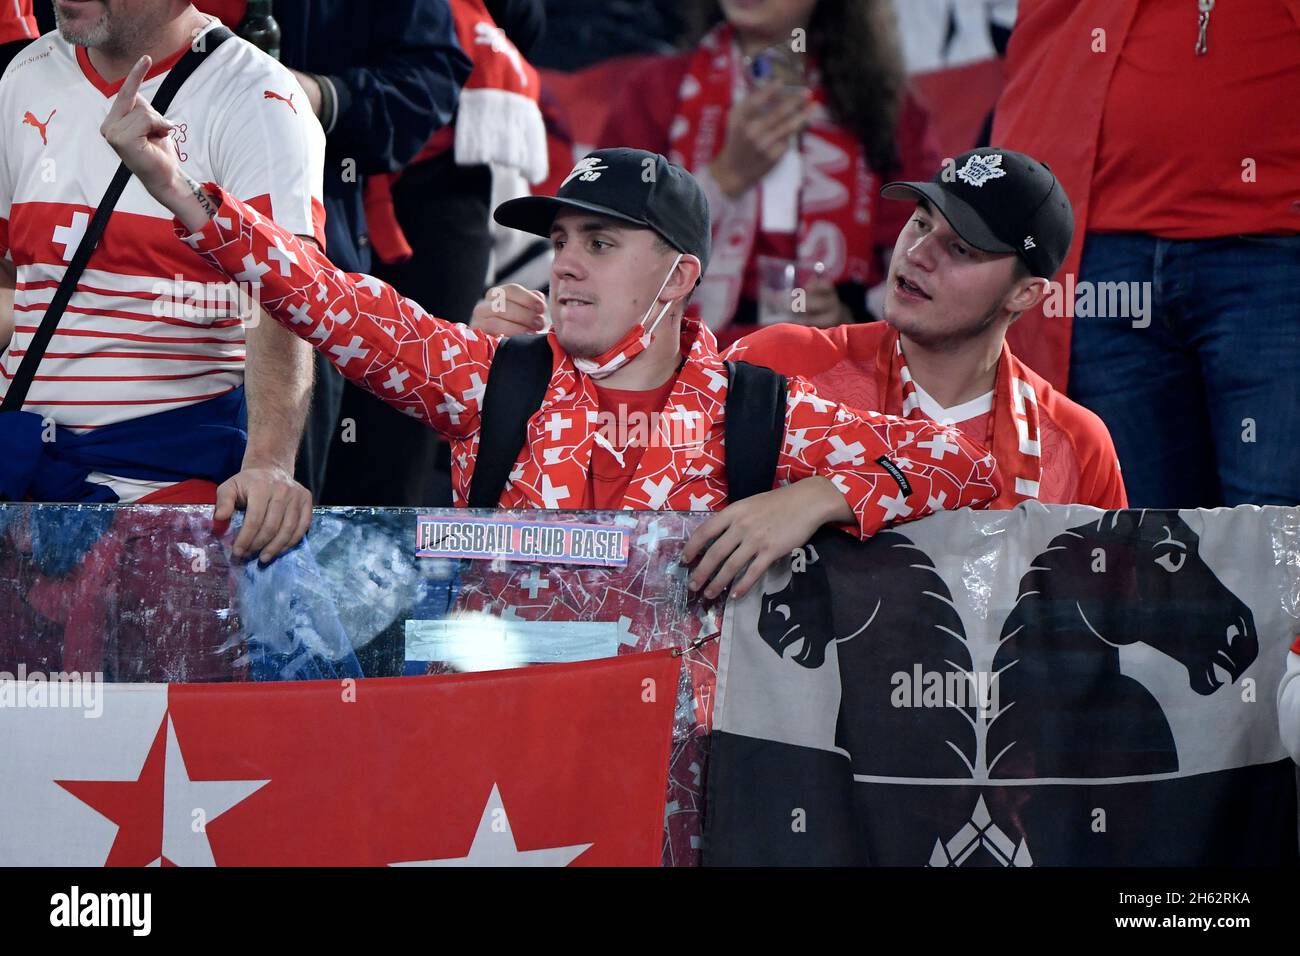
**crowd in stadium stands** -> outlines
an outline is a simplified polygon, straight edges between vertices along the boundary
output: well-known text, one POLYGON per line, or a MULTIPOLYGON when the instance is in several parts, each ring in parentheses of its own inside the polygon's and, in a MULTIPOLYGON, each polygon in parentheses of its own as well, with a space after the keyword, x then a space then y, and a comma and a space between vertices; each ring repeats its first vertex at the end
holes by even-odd
POLYGON ((1221 5, 1205 16, 1192 0, 998 0, 718 0, 684 5, 666 0, 390 0, 384 3, 218 0, 15 0, 0 7, 0 390, 24 393, 0 414, 4 498, 212 503, 220 520, 245 510, 236 553, 270 559, 302 538, 314 505, 448 506, 469 501, 482 403, 499 343, 550 331, 558 395, 534 401, 511 479, 493 502, 568 507, 783 509, 782 498, 739 502, 716 477, 681 495, 646 471, 649 453, 588 424, 558 441, 552 415, 722 414, 722 405, 683 401, 692 362, 760 364, 789 378, 777 493, 804 478, 833 481, 838 497, 816 513, 865 530, 959 503, 1006 508, 1027 500, 1118 508, 1300 503, 1300 400, 1300 132, 1280 118, 1300 96, 1300 0, 1221 5), (273 58, 238 37, 217 45, 179 91, 159 134, 182 171, 248 223, 247 260, 232 268, 203 245, 177 242, 172 213, 142 175, 128 183, 48 342, 37 332, 119 161, 99 133, 140 55, 152 57, 140 87, 147 101, 198 38, 243 25, 266 5, 280 28, 273 58), (942 463, 946 442, 972 462, 991 452, 988 488, 974 463, 930 502, 917 499, 942 463), (902 420, 938 428, 938 464, 901 447, 888 430, 902 420), (184 291, 251 284, 261 307, 184 291), (696 190, 707 200, 704 247, 686 243, 696 190), (559 195, 540 220, 509 214, 521 197, 559 195), (664 170, 689 173, 691 188, 672 196, 654 188, 664 170), (642 185, 613 182, 628 154, 644 158, 642 185), (839 421, 802 420, 824 403, 839 421), (892 507, 881 475, 908 501, 892 507), (310 281, 320 298, 293 300, 310 281))

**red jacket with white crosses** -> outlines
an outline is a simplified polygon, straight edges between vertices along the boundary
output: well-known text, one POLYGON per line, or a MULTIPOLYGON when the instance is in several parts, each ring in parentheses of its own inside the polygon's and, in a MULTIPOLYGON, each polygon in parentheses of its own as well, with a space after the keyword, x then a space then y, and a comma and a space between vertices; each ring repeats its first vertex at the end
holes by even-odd
MULTIPOLYGON (((211 183, 209 187, 221 202, 217 216, 199 233, 188 235, 178 225, 177 236, 237 281, 259 281, 261 308, 324 354, 345 377, 394 406, 426 422, 453 443, 453 490, 457 505, 465 505, 478 444, 482 395, 499 338, 433 316, 374 277, 341 273, 319 252, 211 183)), ((815 475, 827 477, 842 491, 856 516, 859 534, 864 538, 894 520, 919 518, 936 510, 989 503, 999 492, 992 456, 951 427, 857 412, 822 399, 805 380, 789 381, 785 441, 776 472, 778 486, 815 475), (911 487, 910 495, 876 460, 890 457, 911 487)), ((724 416, 728 377, 711 332, 690 320, 683 325, 682 349, 686 359, 664 412, 698 423, 702 444, 687 446, 656 442, 646 449, 621 505, 625 510, 718 510, 728 501, 724 462, 724 416)), ((529 422, 526 444, 500 500, 501 507, 565 509, 589 508, 589 471, 600 411, 595 382, 577 370, 552 334, 554 373, 541 407, 529 422)))

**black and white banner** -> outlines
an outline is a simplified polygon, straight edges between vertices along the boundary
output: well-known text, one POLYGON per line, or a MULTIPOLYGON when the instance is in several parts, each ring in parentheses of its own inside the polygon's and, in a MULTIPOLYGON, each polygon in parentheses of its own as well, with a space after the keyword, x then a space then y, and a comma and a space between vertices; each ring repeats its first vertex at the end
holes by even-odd
POLYGON ((1008 512, 948 512, 859 543, 838 532, 823 532, 728 611, 723 630, 704 849, 705 865, 842 864, 941 866, 1297 864, 1297 775, 1279 734, 1278 691, 1300 623, 1294 614, 1296 509, 1243 507, 1210 511, 1102 511, 1031 503, 1008 512))

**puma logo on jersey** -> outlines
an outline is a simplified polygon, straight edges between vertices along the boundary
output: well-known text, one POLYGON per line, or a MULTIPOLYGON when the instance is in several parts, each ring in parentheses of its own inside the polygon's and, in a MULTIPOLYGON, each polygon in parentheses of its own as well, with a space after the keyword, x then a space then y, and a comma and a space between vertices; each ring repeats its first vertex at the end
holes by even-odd
POLYGON ((296 114, 297 111, 292 102, 293 96, 296 94, 291 93, 287 98, 273 91, 267 90, 264 93, 264 99, 273 99, 280 100, 286 103, 292 111, 296 114))
POLYGON ((44 122, 39 121, 32 112, 26 111, 22 123, 25 125, 29 125, 37 129, 41 137, 43 145, 48 145, 47 134, 47 127, 57 110, 51 110, 50 114, 44 122))

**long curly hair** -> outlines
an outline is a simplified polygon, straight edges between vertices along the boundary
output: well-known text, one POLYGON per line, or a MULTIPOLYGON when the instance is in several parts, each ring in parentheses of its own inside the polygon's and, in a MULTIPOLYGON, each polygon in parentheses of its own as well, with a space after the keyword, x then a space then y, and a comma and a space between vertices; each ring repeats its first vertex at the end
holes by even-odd
MULTIPOLYGON (((862 144, 870 164, 877 173, 887 174, 899 166, 894 132, 907 79, 891 0, 818 0, 808 24, 808 51, 818 61, 831 114, 836 121, 851 131, 862 144)), ((684 14, 687 26, 681 42, 686 49, 696 46, 705 33, 724 18, 717 0, 689 3, 684 14)))

